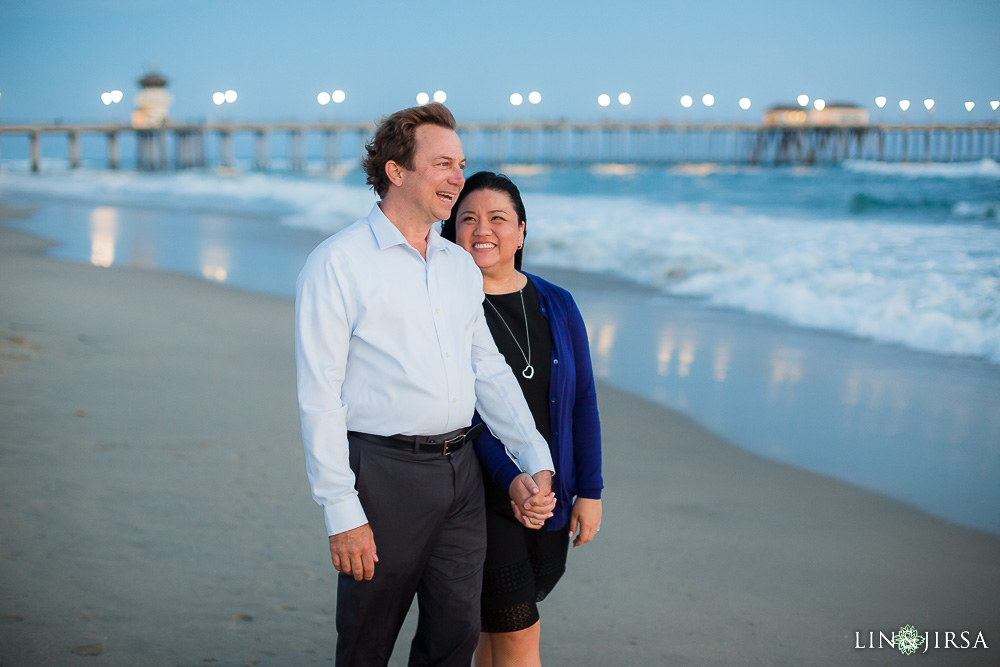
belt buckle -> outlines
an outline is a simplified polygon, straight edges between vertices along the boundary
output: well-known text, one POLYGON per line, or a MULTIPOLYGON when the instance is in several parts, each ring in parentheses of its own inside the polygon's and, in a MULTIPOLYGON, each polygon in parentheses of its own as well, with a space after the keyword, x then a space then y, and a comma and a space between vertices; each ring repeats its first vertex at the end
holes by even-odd
POLYGON ((461 443, 465 440, 466 435, 464 432, 452 438, 451 438, 444 441, 442 447, 442 456, 449 456, 452 452, 448 450, 450 446, 461 443))

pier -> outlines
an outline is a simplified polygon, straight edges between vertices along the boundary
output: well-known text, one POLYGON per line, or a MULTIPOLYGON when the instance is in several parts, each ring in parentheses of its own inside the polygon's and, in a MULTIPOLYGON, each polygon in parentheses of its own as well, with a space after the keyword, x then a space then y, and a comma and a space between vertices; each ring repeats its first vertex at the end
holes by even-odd
MULTIPOLYGON (((1000 160, 1000 125, 917 125, 887 124, 852 126, 783 126, 743 124, 610 122, 588 123, 553 122, 459 123, 466 158, 473 163, 487 165, 519 164, 561 167, 603 165, 659 166, 706 163, 761 166, 808 165, 835 165, 848 160, 875 160, 887 162, 962 162, 986 159, 1000 160)), ((103 142, 104 167, 113 170, 122 168, 121 143, 124 138, 135 151, 134 168, 143 171, 236 168, 239 164, 250 170, 333 170, 346 163, 356 164, 375 126, 371 123, 216 123, 168 124, 156 129, 137 129, 125 124, 89 125, 0 125, 0 158, 9 143, 27 140, 27 158, 29 171, 42 172, 45 159, 65 159, 70 170, 81 167, 81 141, 103 142), (53 152, 52 144, 63 146, 53 152)))

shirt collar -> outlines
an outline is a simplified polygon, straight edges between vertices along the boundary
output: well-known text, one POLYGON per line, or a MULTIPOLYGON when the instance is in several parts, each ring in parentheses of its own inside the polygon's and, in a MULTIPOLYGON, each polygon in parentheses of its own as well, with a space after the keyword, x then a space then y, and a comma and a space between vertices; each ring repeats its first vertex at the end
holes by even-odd
MULTIPOLYGON (((399 245, 410 245, 401 232, 385 215, 377 202, 367 218, 380 250, 399 245)), ((436 227, 432 226, 427 236, 428 248, 428 256, 433 252, 440 250, 450 251, 451 244, 443 240, 436 227)))

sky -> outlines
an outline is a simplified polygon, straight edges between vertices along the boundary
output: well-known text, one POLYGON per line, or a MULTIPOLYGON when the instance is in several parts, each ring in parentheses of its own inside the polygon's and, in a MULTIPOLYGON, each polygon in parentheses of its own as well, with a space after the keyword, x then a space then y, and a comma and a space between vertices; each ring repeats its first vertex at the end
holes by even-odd
POLYGON ((49 121, 76 122, 126 121, 142 74, 154 67, 169 80, 174 120, 310 121, 324 119, 368 121, 415 103, 416 93, 443 90, 458 121, 551 120, 760 121, 765 107, 794 101, 799 94, 871 107, 873 120, 923 122, 932 119, 923 107, 924 98, 936 99, 933 121, 986 122, 999 120, 988 102, 1000 99, 1000 0, 708 0, 677 2, 658 0, 509 0, 488 2, 437 0, 284 0, 0 0, 0 124, 49 121), (607 92, 615 101, 621 91, 632 95, 631 105, 600 108, 597 95, 607 92), (320 106, 316 94, 339 89, 347 94, 343 104, 320 106), (541 104, 510 105, 511 93, 541 92, 541 104), (231 88, 239 93, 236 103, 216 107, 211 94, 231 88), (117 88, 126 94, 119 105, 104 106, 100 93, 117 88), (903 98, 913 101, 905 117, 896 104, 903 98), (689 110, 678 102, 685 93, 696 99, 689 110), (717 101, 711 109, 699 103, 706 92, 717 101), (887 96, 887 108, 877 111, 873 98, 887 96), (752 109, 742 112, 737 100, 749 96, 752 109), (976 105, 971 113, 963 105, 971 99, 976 105))

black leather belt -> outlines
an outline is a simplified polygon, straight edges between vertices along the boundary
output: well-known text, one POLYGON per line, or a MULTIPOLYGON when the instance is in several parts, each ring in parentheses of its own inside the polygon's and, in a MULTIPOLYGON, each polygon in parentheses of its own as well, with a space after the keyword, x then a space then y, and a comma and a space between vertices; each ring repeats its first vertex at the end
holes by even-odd
POLYGON ((440 453, 442 456, 446 456, 462 448, 467 442, 475 439, 485 430, 485 426, 481 423, 471 427, 459 429, 452 432, 440 435, 424 436, 402 435, 384 436, 354 431, 348 431, 348 435, 364 440, 371 443, 407 451, 440 453))

